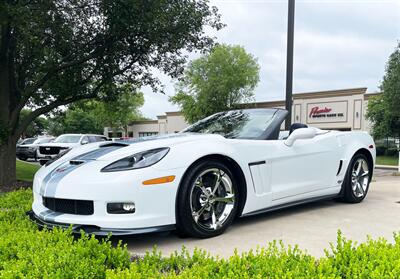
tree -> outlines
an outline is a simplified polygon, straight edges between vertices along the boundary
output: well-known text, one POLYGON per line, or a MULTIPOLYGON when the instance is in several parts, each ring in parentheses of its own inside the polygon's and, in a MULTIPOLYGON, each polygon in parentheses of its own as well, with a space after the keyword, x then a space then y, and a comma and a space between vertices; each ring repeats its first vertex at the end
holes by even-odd
POLYGON ((252 55, 247 53, 243 47, 238 46, 218 45, 212 49, 210 53, 199 58, 191 62, 184 73, 184 77, 177 85, 178 93, 169 99, 174 103, 179 104, 187 121, 191 123, 217 112, 235 108, 241 103, 252 100, 254 94, 254 90, 259 80, 259 66, 256 59, 252 55))
POLYGON ((94 108, 94 112, 98 117, 98 121, 101 123, 102 127, 111 127, 114 132, 120 129, 124 130, 126 135, 128 132, 128 125, 136 120, 142 119, 143 117, 138 109, 144 104, 144 98, 143 93, 139 92, 134 92, 134 90, 130 84, 125 84, 121 90, 123 92, 116 98, 107 102, 91 102, 91 104, 94 108))
MULTIPOLYGON (((20 135, 25 138, 30 137, 35 137, 43 134, 47 131, 48 127, 48 121, 46 118, 42 117, 38 117, 28 125, 24 132, 20 135)), ((27 117, 31 112, 31 110, 27 109, 23 109, 21 112, 20 117, 20 121, 24 121, 25 117, 27 117)))
POLYGON ((372 131, 375 138, 381 138, 390 136, 395 137, 400 137, 400 62, 400 44, 399 42, 395 50, 390 56, 386 66, 384 77, 380 87, 382 94, 370 99, 368 103, 368 108, 367 117, 372 123, 373 127, 372 131))
POLYGON ((79 108, 70 108, 60 115, 55 116, 50 120, 49 129, 49 133, 56 136, 66 133, 90 133, 99 134, 103 132, 103 127, 99 124, 95 115, 79 108))
POLYGON ((144 104, 144 97, 142 92, 136 92, 131 84, 123 84, 121 89, 121 93, 111 99, 103 100, 88 100, 80 101, 71 105, 64 111, 51 118, 49 126, 49 133, 53 135, 59 135, 65 133, 91 133, 102 134, 105 127, 112 127, 114 130, 123 129, 127 132, 127 126, 134 121, 142 118, 139 108, 144 104))
POLYGON ((206 35, 203 29, 207 26, 216 29, 223 28, 216 7, 210 8, 207 0, 160 0, 156 1, 140 0, 76 0, 13 1, 0 1, 0 191, 11 185, 15 180, 15 142, 34 119, 60 106, 64 106, 79 100, 118 94, 118 84, 129 82, 136 86, 149 85, 156 90, 162 90, 159 80, 151 74, 154 67, 174 78, 182 74, 182 67, 187 57, 183 54, 197 49, 202 50, 212 45, 213 39, 206 35), (25 107, 31 108, 32 112, 20 122, 20 112, 25 107))

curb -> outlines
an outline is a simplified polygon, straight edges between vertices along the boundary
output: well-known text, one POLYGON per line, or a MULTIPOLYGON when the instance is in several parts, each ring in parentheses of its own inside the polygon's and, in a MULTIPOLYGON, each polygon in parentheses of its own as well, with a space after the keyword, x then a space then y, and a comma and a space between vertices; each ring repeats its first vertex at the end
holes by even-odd
POLYGON ((375 168, 378 169, 392 170, 396 171, 398 170, 398 166, 384 165, 375 165, 375 168))

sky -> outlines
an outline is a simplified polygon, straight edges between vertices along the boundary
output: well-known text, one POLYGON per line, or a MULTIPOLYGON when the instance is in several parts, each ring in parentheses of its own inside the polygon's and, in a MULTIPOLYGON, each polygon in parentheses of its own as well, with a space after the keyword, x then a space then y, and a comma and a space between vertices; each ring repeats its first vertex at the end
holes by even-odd
MULTIPOLYGON (((296 0, 295 15, 293 93, 360 87, 367 87, 369 92, 376 92, 384 74, 386 61, 400 40, 400 0, 321 0, 317 1, 305 0, 296 0)), ((243 46, 247 51, 257 58, 260 65, 260 81, 255 91, 255 101, 283 100, 285 95, 286 44, 287 28, 287 0, 211 0, 211 4, 218 8, 226 27, 219 31, 209 30, 209 34, 216 37, 217 42, 243 46)), ((142 89, 145 95, 145 103, 141 110, 144 116, 154 118, 168 111, 176 111, 180 108, 168 102, 168 97, 174 95, 174 80, 156 71, 165 88, 165 95, 153 92, 147 87, 142 89)), ((190 54, 191 59, 196 58, 198 54, 190 54)))

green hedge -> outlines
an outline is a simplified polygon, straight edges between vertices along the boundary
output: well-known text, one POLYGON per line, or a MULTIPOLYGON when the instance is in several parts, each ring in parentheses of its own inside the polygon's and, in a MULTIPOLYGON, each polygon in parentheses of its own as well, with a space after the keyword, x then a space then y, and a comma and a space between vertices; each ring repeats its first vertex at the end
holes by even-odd
POLYGON ((390 243, 381 238, 376 240, 369 239, 360 245, 345 239, 339 231, 337 244, 327 251, 325 257, 318 259, 304 252, 297 247, 285 246, 280 242, 271 242, 267 247, 241 254, 236 253, 228 259, 215 258, 203 251, 197 249, 191 254, 184 249, 164 258, 157 249, 142 257, 134 258, 132 262, 126 247, 121 245, 114 247, 109 240, 99 240, 93 237, 82 236, 76 239, 67 231, 58 230, 50 231, 45 230, 39 231, 27 218, 24 213, 31 207, 31 190, 20 190, 0 196, 0 278, 156 278, 316 278, 400 278, 400 234, 394 234, 394 241, 390 243))

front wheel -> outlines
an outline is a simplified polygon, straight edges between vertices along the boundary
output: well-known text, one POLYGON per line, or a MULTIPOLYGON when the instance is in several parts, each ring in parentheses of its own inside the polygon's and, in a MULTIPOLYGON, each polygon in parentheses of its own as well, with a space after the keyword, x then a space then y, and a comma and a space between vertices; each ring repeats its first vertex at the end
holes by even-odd
POLYGON ((356 154, 352 159, 349 165, 343 184, 343 195, 341 199, 343 201, 351 203, 358 203, 362 201, 366 196, 368 192, 370 180, 371 171, 369 168, 368 160, 365 155, 361 154, 356 154))
POLYGON ((177 226, 178 232, 182 235, 189 235, 194 237, 205 238, 217 236, 225 231, 233 221, 237 213, 238 207, 239 196, 237 184, 229 168, 217 161, 204 161, 197 164, 189 170, 183 181, 178 195, 177 206, 177 226))

